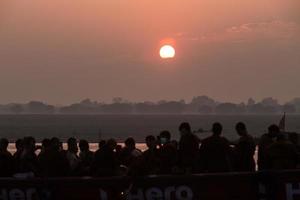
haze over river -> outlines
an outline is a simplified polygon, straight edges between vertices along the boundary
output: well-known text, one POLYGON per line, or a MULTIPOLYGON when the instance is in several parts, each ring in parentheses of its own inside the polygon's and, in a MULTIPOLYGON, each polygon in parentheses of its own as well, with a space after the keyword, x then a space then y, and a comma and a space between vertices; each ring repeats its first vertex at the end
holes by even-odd
MULTIPOLYGON (((280 115, 0 115, 0 137, 7 137, 12 143, 17 138, 28 136, 33 136, 39 141, 46 137, 58 137, 64 141, 69 137, 73 136, 79 139, 86 139, 90 142, 96 142, 100 139, 116 138, 120 142, 130 136, 135 138, 139 142, 144 142, 144 137, 150 134, 158 135, 161 130, 169 130, 174 139, 178 139, 179 135, 178 131, 178 127, 181 122, 185 121, 190 123, 193 130, 203 129, 209 131, 213 122, 219 122, 223 124, 223 135, 230 140, 236 140, 237 136, 234 129, 235 124, 239 121, 245 122, 248 127, 249 133, 255 137, 258 137, 266 131, 268 126, 273 123, 278 124, 282 116, 280 115)), ((300 132, 300 115, 286 115, 286 127, 287 131, 300 132)), ((196 133, 201 138, 205 137, 211 133, 196 133)))

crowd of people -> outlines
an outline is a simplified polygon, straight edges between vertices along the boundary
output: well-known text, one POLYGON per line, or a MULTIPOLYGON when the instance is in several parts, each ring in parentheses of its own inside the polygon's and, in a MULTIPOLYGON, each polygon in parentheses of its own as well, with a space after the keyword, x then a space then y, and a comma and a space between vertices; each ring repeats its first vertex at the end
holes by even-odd
POLYGON ((8 150, 9 141, 4 138, 0 139, 0 177, 16 177, 20 176, 41 177, 88 176, 98 177, 117 176, 127 175, 132 176, 139 176, 163 174, 181 174, 204 173, 229 172, 235 171, 242 172, 251 172, 255 171, 258 165, 258 170, 270 170, 293 169, 297 168, 299 159, 299 151, 296 143, 297 139, 289 137, 284 133, 282 133, 277 125, 272 125, 268 127, 268 132, 262 136, 257 144, 252 136, 248 133, 246 125, 242 122, 238 122, 235 127, 237 133, 239 137, 238 141, 231 143, 222 135, 223 126, 219 123, 212 124, 212 135, 202 140, 197 137, 192 131, 189 123, 185 122, 179 125, 180 138, 179 141, 173 140, 169 131, 162 131, 158 136, 150 135, 144 139, 148 149, 143 152, 137 148, 133 138, 126 138, 124 148, 113 139, 103 140, 100 141, 98 150, 94 152, 90 150, 88 141, 84 140, 77 141, 75 138, 69 138, 67 142, 67 149, 63 149, 62 142, 57 138, 43 139, 41 147, 37 146, 34 137, 26 137, 15 142, 16 152, 12 155, 8 150), (257 165, 254 158, 257 145, 258 151, 257 165))

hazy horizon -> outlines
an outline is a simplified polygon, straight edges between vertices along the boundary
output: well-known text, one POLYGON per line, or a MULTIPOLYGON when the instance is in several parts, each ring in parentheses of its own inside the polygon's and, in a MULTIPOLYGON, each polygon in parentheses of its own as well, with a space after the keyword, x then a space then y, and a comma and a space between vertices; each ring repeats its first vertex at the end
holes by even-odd
POLYGON ((37 102, 44 103, 49 105, 58 106, 66 106, 74 104, 82 103, 84 101, 89 100, 89 101, 101 104, 110 104, 115 103, 116 98, 117 99, 123 103, 133 103, 131 104, 140 103, 151 103, 158 104, 161 102, 178 102, 183 101, 187 104, 191 103, 194 98, 201 97, 207 97, 215 101, 215 103, 219 104, 220 103, 230 103, 237 104, 237 105, 242 103, 247 104, 249 99, 254 100, 256 104, 257 103, 260 103, 264 100, 270 98, 276 101, 277 99, 277 103, 280 105, 288 104, 292 102, 292 101, 296 99, 300 99, 300 97, 296 97, 289 99, 286 101, 278 101, 280 100, 274 97, 265 97, 257 99, 252 97, 248 97, 247 99, 239 101, 223 101, 219 99, 216 99, 212 97, 205 95, 195 95, 193 96, 188 98, 174 99, 159 99, 155 100, 147 99, 137 101, 133 101, 119 96, 113 97, 110 100, 104 101, 100 98, 101 99, 92 99, 87 97, 85 98, 80 99, 77 101, 72 101, 64 104, 62 103, 54 103, 45 101, 38 99, 33 99, 26 101, 20 101, 6 102, 4 103, 0 102, 0 105, 19 104, 26 104, 32 102, 37 102))
POLYGON ((265 97, 274 97, 282 103, 300 95, 298 87, 300 83, 300 2, 296 0, 205 0, 201 1, 187 0, 167 0, 163 1, 153 0, 86 0, 46 0, 42 1, 28 0, 24 1, 4 0, 0 2, 0 89, 1 93, 0 104, 37 100, 49 103, 66 105, 88 98, 109 103, 113 97, 122 97, 131 101, 143 101, 174 100, 184 99, 188 101, 194 96, 203 94, 224 102, 246 102, 249 97, 259 100, 265 97), (161 59, 158 54, 160 46, 170 39, 176 50, 175 58, 167 60, 161 59))

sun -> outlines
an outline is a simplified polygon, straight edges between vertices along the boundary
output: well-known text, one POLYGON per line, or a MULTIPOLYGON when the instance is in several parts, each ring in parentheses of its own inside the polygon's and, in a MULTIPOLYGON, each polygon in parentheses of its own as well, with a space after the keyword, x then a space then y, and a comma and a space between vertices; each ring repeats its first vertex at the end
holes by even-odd
POLYGON ((175 49, 170 45, 165 45, 160 48, 160 52, 159 53, 161 58, 166 59, 175 57, 175 49))

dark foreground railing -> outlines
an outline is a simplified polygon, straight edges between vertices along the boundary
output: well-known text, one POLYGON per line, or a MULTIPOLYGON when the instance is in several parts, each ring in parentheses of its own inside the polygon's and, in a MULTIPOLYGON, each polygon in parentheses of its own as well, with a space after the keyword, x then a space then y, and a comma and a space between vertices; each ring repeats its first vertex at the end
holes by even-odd
POLYGON ((251 173, 237 173, 215 174, 180 176, 164 176, 142 177, 133 178, 129 177, 95 178, 55 178, 43 179, 39 178, 31 179, 0 178, 0 200, 97 200, 117 200, 121 199, 138 200, 216 200, 300 200, 300 170, 297 171, 275 171, 251 173))

